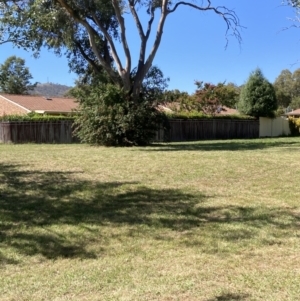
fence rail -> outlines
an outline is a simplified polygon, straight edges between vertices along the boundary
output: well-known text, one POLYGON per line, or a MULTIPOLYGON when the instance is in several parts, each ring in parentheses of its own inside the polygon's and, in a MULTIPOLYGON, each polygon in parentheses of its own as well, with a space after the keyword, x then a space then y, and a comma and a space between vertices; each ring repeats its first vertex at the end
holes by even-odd
POLYGON ((158 130, 155 140, 159 142, 166 141, 174 142, 199 140, 218 139, 259 138, 259 120, 248 119, 244 120, 228 119, 214 119, 192 120, 184 120, 174 119, 169 121, 170 125, 170 131, 158 130))
POLYGON ((0 122, 0 142, 5 143, 26 143, 30 142, 37 143, 70 143, 75 142, 75 138, 72 135, 72 124, 73 122, 69 120, 65 121, 11 121, 0 122))
MULTIPOLYGON (((222 139, 255 138, 259 137, 259 120, 242 120, 220 119, 186 120, 170 119, 170 131, 159 130, 156 135, 155 141, 159 142, 168 141, 172 142, 217 139, 222 139)), ((72 121, 69 120, 65 121, 20 121, 16 122, 12 121, 0 122, 0 142, 5 143, 26 143, 30 142, 37 143, 70 143, 79 141, 72 135, 72 121)))

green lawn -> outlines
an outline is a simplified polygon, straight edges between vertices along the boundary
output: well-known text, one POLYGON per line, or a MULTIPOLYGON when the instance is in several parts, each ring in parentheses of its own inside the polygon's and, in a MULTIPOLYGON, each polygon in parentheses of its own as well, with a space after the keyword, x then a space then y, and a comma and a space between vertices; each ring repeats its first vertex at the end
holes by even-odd
POLYGON ((10 301, 65 300, 196 300, 204 301, 257 300, 272 301, 300 300, 300 138, 279 138, 273 139, 206 141, 187 143, 174 143, 143 148, 106 148, 81 145, 0 145, 0 300, 10 301))

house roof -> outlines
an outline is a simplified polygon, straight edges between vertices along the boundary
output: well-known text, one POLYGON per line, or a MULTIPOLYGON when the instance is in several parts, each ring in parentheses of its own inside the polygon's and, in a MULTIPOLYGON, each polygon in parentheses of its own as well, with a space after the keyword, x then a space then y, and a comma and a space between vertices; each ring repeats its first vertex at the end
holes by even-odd
POLYGON ((292 116, 300 116, 300 109, 296 109, 298 110, 294 110, 288 113, 287 113, 283 115, 292 116))
MULTIPOLYGON (((171 102, 173 103, 166 103, 163 105, 161 105, 161 104, 157 106, 158 110, 164 112, 175 112, 171 109, 172 107, 176 110, 180 109, 180 104, 176 102, 171 102), (171 107, 171 108, 169 107, 170 105, 171 107)), ((216 111, 216 115, 235 115, 239 114, 239 111, 235 109, 224 106, 222 106, 216 111)))
POLYGON ((69 113, 75 110, 79 106, 75 99, 69 98, 54 97, 48 98, 42 96, 32 95, 23 95, 5 94, 1 93, 0 96, 3 99, 11 103, 28 111, 31 111, 39 113, 69 113))
POLYGON ((220 115, 234 115, 239 114, 238 110, 234 109, 224 106, 223 107, 222 105, 221 110, 217 111, 217 114, 220 115))

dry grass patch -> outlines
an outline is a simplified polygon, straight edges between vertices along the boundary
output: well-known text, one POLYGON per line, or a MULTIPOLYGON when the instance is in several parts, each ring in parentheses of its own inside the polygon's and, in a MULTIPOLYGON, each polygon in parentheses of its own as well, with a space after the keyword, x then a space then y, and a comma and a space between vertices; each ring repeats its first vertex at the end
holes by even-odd
POLYGON ((141 148, 99 148, 80 145, 0 145, 0 300, 200 300, 204 301, 255 300, 298 300, 300 293, 300 214, 298 185, 300 181, 300 140, 296 138, 218 141, 205 141, 190 143, 177 143, 141 148))

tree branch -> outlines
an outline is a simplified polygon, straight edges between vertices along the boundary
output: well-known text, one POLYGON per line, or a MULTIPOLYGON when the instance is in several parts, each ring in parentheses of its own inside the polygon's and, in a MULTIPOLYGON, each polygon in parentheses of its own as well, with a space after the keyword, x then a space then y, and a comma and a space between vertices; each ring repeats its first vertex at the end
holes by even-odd
POLYGON ((138 16, 134 6, 136 4, 132 1, 133 0, 129 1, 129 6, 137 27, 141 40, 142 40, 146 37, 145 36, 142 25, 141 24, 140 20, 138 16))
POLYGON ((154 20, 154 12, 155 8, 152 6, 150 7, 149 8, 149 12, 151 16, 148 22, 148 25, 146 33, 146 38, 148 41, 149 36, 151 32, 152 24, 154 20))
POLYGON ((115 72, 112 68, 112 67, 102 56, 98 50, 96 44, 95 40, 95 36, 98 36, 98 34, 93 27, 91 27, 89 23, 85 20, 80 18, 78 14, 75 10, 73 10, 71 6, 66 3, 66 1, 62 0, 55 0, 56 2, 60 4, 60 6, 64 8, 71 17, 80 24, 86 29, 88 34, 91 47, 96 56, 99 60, 101 64, 116 84, 119 84, 115 72))
MULTIPOLYGON (((141 44, 140 58, 136 76, 135 78, 133 90, 133 97, 137 97, 144 78, 147 73, 152 65, 153 60, 155 56, 161 41, 161 36, 162 38, 164 24, 168 13, 167 6, 169 0, 162 0, 161 11, 161 16, 157 28, 156 37, 154 41, 153 46, 147 59, 145 63, 141 61, 142 55, 145 56, 146 44, 148 38, 151 30, 151 26, 154 18, 154 12, 151 7, 151 17, 148 23, 147 35, 144 39, 144 43, 141 44)), ((143 59, 144 62, 144 56, 143 59)))
POLYGON ((158 25, 156 35, 156 37, 154 41, 153 46, 147 59, 145 64, 145 68, 144 75, 147 73, 151 66, 161 41, 162 36, 163 32, 164 24, 167 16, 169 12, 167 8, 168 2, 168 0, 162 0, 161 13, 160 19, 158 25))
MULTIPOLYGON (((227 27, 226 32, 226 36, 231 29, 233 31, 232 35, 238 40, 239 44, 241 44, 242 38, 240 33, 239 28, 242 28, 238 17, 234 11, 229 9, 224 6, 217 6, 215 7, 211 5, 211 1, 207 0, 208 4, 205 6, 199 6, 195 4, 189 2, 181 1, 175 4, 175 5, 172 9, 168 9, 168 13, 172 13, 181 5, 189 6, 195 9, 202 11, 212 11, 218 15, 222 17, 225 22, 227 27)), ((226 37, 227 42, 225 48, 227 47, 228 43, 228 41, 226 37)))
POLYGON ((82 46, 81 47, 81 43, 77 41, 74 41, 75 44, 83 58, 88 62, 93 69, 97 72, 99 71, 99 67, 95 62, 94 60, 90 59, 88 55, 85 52, 82 46))
POLYGON ((145 36, 144 31, 137 13, 135 8, 134 6, 135 4, 133 0, 130 0, 129 3, 130 10, 132 14, 136 24, 137 29, 139 33, 141 41, 140 52, 138 65, 137 72, 137 76, 140 72, 141 68, 143 68, 144 63, 145 59, 145 56, 147 41, 149 37, 151 29, 151 25, 153 21, 154 17, 154 14, 152 10, 151 17, 148 23, 148 27, 146 35, 145 36))
POLYGON ((104 26, 102 25, 100 21, 97 17, 95 13, 92 13, 93 20, 102 32, 109 44, 111 52, 111 54, 116 64, 120 75, 122 74, 123 67, 120 59, 118 55, 113 41, 111 37, 104 26))
POLYGON ((128 84, 130 84, 130 80, 131 62, 131 56, 126 37, 126 30, 125 26, 124 19, 121 14, 120 8, 119 6, 120 4, 118 0, 112 0, 112 4, 114 8, 118 22, 120 26, 121 35, 121 39, 124 51, 126 58, 126 65, 125 70, 122 70, 123 76, 122 75, 123 79, 125 75, 127 83, 128 84))

